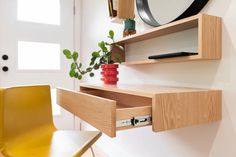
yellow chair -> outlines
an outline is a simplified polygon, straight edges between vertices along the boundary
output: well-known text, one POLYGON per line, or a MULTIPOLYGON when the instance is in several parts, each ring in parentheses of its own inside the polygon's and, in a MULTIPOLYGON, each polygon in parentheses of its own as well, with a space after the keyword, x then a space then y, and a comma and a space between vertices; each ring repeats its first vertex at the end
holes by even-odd
POLYGON ((30 86, 26 87, 14 87, 12 88, 0 89, 0 150, 2 155, 6 157, 78 157, 82 155, 86 150, 90 148, 92 144, 96 142, 99 137, 101 136, 101 132, 91 132, 69 131, 60 131, 55 128, 53 123, 51 106, 50 87, 48 86, 30 86))

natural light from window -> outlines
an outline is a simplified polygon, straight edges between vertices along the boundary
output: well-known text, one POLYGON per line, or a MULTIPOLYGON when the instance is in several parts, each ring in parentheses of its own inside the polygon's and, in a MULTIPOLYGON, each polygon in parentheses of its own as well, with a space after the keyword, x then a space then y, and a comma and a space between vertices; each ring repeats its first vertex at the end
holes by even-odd
POLYGON ((18 12, 17 16, 19 21, 24 21, 38 23, 56 25, 60 25, 60 0, 17 0, 17 6, 18 12))
POLYGON ((48 43, 33 42, 23 41, 18 41, 18 69, 21 70, 60 70, 60 44, 48 43))
POLYGON ((51 94, 52 106, 52 110, 53 116, 56 116, 61 115, 61 109, 59 105, 57 105, 56 100, 56 89, 51 89, 51 94))

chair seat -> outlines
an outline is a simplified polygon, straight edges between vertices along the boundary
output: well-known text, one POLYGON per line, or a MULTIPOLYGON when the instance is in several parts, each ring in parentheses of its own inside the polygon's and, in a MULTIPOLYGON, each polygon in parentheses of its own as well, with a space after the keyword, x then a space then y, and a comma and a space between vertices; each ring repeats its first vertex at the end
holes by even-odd
POLYGON ((47 131, 40 130, 29 133, 18 138, 13 141, 6 143, 6 146, 4 151, 4 155, 7 157, 79 157, 101 136, 101 132, 89 131, 84 132, 82 131, 48 131, 48 128, 47 131))

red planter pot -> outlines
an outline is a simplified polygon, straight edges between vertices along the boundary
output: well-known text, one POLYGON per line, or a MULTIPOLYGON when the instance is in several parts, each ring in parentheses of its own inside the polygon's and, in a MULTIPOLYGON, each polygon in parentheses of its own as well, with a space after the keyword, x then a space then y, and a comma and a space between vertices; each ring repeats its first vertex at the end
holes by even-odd
POLYGON ((105 83, 104 84, 116 85, 119 79, 117 76, 119 73, 117 69, 118 69, 119 65, 117 64, 104 64, 100 67, 102 68, 102 72, 101 73, 102 76, 101 80, 105 83))

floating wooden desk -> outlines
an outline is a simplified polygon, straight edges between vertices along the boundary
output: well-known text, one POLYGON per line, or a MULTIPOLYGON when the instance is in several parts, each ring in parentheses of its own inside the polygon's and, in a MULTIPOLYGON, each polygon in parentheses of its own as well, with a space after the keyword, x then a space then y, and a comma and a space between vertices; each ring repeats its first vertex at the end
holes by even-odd
POLYGON ((221 120, 221 91, 219 90, 204 89, 188 88, 168 87, 152 85, 119 85, 117 86, 81 84, 80 91, 74 91, 58 88, 57 91, 57 103, 64 108, 108 135, 111 137, 115 137, 118 130, 124 130, 139 127, 148 126, 152 125, 152 130, 155 132, 162 131, 199 124, 208 123, 221 120))

